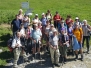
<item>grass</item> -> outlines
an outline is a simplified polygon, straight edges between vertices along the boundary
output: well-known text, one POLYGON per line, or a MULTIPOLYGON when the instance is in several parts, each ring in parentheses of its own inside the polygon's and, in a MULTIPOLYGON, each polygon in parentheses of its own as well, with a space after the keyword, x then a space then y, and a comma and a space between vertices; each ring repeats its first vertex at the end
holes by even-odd
MULTIPOLYGON (((69 13, 71 15, 73 19, 77 16, 81 19, 81 20, 86 19, 90 22, 91 22, 91 18, 90 20, 91 15, 91 11, 90 7, 91 9, 90 3, 91 5, 91 0, 83 0, 85 1, 81 0, 60 0, 62 1, 58 0, 45 0, 47 1, 43 0, 37 0, 39 1, 35 0, 30 0, 32 1, 29 0, 30 8, 34 9, 33 10, 34 15, 36 13, 40 14, 39 15, 43 12, 46 12, 49 8, 54 16, 56 10, 57 11, 58 11, 62 17, 66 18, 66 17, 69 13)), ((18 13, 18 9, 19 10, 21 6, 20 6, 22 2, 26 2, 28 0, 19 0, 17 3, 17 0, 2 0, 4 1, 0 0, 0 11, 3 11, 1 12, 0 13, 4 14, 3 13, 6 15, 4 16, 9 16, 7 14, 13 15, 14 13, 14 15, 18 13)), ((10 17, 11 19, 9 20, 12 20, 12 16, 10 17)), ((13 17, 14 19, 14 16, 13 17)), ((7 18, 6 19, 7 21, 7 18)))
MULTIPOLYGON (((51 10, 52 15, 54 15, 57 10, 61 16, 65 19, 68 14, 69 16, 69 13, 72 17, 73 20, 77 15, 81 20, 86 19, 87 19, 89 24, 91 25, 91 18, 90 20, 91 16, 91 8, 90 10, 91 6, 91 0, 45 0, 47 1, 43 0, 29 0, 30 8, 34 9, 33 10, 33 16, 31 17, 34 17, 34 14, 38 13, 41 18, 41 13, 44 12, 46 13, 48 9, 51 10)), ((18 11, 21 7, 22 6, 20 6, 22 2, 26 2, 28 0, 17 0, 19 1, 15 0, 0 0, 0 23, 10 23, 14 17, 16 13, 17 15, 18 11)), ((0 53, 0 66, 4 66, 7 62, 6 61, 6 60, 11 58, 12 56, 12 55, 9 51, 6 45, 6 43, 9 38, 10 37, 6 34, 10 33, 11 35, 11 31, 9 27, 5 27, 8 25, 0 25, 0 49, 3 49, 3 51, 4 52, 0 53)), ((22 10, 26 11, 25 9, 22 10)), ((1 68, 3 67, 0 67, 1 68)))

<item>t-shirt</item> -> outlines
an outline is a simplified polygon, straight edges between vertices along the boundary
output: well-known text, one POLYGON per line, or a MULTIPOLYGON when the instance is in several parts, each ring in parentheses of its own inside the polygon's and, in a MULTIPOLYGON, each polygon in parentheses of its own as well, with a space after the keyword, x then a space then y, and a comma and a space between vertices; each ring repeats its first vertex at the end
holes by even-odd
POLYGON ((15 32, 20 29, 20 26, 22 22, 19 18, 18 20, 14 19, 11 23, 13 26, 13 31, 15 32))
POLYGON ((58 40, 59 40, 57 35, 55 36, 52 35, 49 39, 49 41, 52 45, 53 46, 57 46, 58 44, 58 40))
POLYGON ((35 30, 32 30, 32 34, 31 32, 30 37, 31 37, 38 42, 40 39, 42 35, 41 30, 39 29, 35 30))
POLYGON ((79 29, 73 29, 73 33, 76 37, 78 41, 78 42, 82 41, 82 37, 83 33, 82 28, 77 28, 79 29))

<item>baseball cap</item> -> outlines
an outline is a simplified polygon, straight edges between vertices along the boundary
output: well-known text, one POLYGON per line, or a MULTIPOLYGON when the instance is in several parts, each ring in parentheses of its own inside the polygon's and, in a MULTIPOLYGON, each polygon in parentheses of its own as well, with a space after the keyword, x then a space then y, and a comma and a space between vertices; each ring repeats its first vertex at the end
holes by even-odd
POLYGON ((45 13, 42 13, 42 15, 45 15, 45 13))

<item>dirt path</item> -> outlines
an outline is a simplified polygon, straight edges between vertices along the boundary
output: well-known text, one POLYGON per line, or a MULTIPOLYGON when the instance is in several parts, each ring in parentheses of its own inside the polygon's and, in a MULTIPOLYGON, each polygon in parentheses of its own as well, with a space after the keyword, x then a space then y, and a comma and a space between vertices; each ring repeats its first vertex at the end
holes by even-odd
MULTIPOLYGON (((35 59, 35 60, 31 61, 31 55, 28 55, 30 62, 23 63, 23 61, 22 61, 24 59, 20 58, 18 63, 19 68, 53 68, 51 63, 50 55, 47 54, 47 55, 42 55, 42 58, 43 58, 42 60, 35 59)), ((80 60, 74 61, 75 56, 68 56, 68 60, 67 63, 62 65, 61 61, 60 64, 61 66, 59 68, 91 68, 91 51, 89 52, 89 54, 84 53, 84 61, 80 61, 80 60)), ((5 66, 5 68, 12 68, 12 65, 13 65, 13 59, 9 63, 7 63, 7 65, 5 66)), ((80 58, 80 55, 79 55, 79 58, 80 58)), ((58 67, 55 67, 55 68, 58 68, 58 67)), ((91 49, 90 49, 91 50, 91 49)))

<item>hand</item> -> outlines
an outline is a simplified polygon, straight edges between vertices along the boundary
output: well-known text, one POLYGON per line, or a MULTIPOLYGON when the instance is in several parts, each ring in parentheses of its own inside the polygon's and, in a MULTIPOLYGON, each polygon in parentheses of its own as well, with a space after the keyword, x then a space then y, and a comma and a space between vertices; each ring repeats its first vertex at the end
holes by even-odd
POLYGON ((34 43, 36 43, 36 40, 33 40, 34 43))
POLYGON ((55 46, 52 48, 56 50, 57 49, 55 46))
POLYGON ((15 47, 18 47, 20 45, 18 44, 17 43, 15 47))
POLYGON ((66 43, 63 43, 64 46, 66 43))

